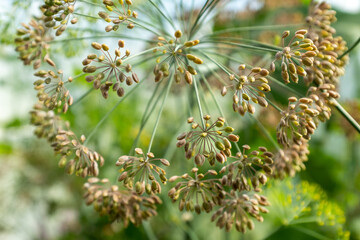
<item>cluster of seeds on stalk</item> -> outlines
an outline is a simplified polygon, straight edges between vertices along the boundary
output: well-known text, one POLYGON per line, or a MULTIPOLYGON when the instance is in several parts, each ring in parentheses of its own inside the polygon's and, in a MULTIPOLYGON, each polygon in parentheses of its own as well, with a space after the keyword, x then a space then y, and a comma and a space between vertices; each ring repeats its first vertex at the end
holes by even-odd
POLYGON ((165 159, 159 158, 155 158, 153 153, 149 152, 145 155, 142 149, 136 147, 135 152, 138 156, 121 156, 115 164, 122 167, 119 171, 121 174, 118 179, 119 182, 123 182, 124 186, 130 189, 135 188, 137 194, 141 195, 145 192, 150 195, 151 194, 156 194, 161 192, 161 187, 159 183, 156 179, 154 175, 155 174, 159 176, 160 180, 165 185, 167 180, 165 170, 158 166, 153 163, 157 161, 166 167, 170 165, 169 161, 165 159))
POLYGON ((59 162, 59 167, 66 167, 67 174, 72 174, 74 173, 78 176, 84 177, 91 176, 98 176, 99 172, 99 164, 101 167, 104 163, 104 158, 95 151, 92 150, 83 145, 86 137, 82 135, 79 140, 72 131, 68 130, 59 130, 55 138, 56 140, 53 142, 51 144, 56 154, 60 154, 61 158, 59 162))
POLYGON ((23 28, 17 29, 15 41, 16 46, 15 50, 19 53, 19 58, 23 61, 24 65, 28 65, 33 64, 34 69, 38 69, 41 65, 42 59, 48 51, 49 47, 48 41, 52 40, 49 29, 45 25, 43 19, 41 18, 39 19, 32 19, 29 24, 22 23, 23 28))
POLYGON ((299 75, 305 77, 307 73, 304 69, 306 67, 312 67, 314 60, 314 58, 318 53, 317 47, 314 45, 313 41, 309 38, 305 38, 306 33, 307 35, 307 30, 303 29, 295 32, 294 36, 293 36, 285 47, 285 39, 290 35, 290 31, 284 31, 282 38, 282 44, 283 50, 278 52, 275 57, 275 60, 271 63, 270 68, 271 71, 275 71, 275 61, 281 60, 281 74, 283 79, 285 83, 289 83, 291 78, 292 82, 298 83, 299 75))
POLYGON ((347 56, 340 59, 337 58, 347 50, 346 43, 341 37, 334 37, 328 36, 328 37, 320 39, 316 37, 313 39, 315 44, 317 47, 319 52, 315 58, 313 66, 306 68, 307 75, 304 79, 307 84, 314 83, 319 86, 326 83, 338 85, 339 77, 343 75, 345 71, 344 68, 348 58, 347 56))
POLYGON ((226 96, 228 88, 234 88, 233 101, 233 110, 239 112, 239 114, 243 115, 247 112, 252 114, 255 112, 255 108, 250 102, 258 104, 263 107, 267 107, 268 103, 265 97, 265 92, 270 92, 271 90, 266 77, 269 75, 269 71, 263 68, 257 67, 252 68, 248 74, 246 74, 246 64, 242 64, 238 66, 239 74, 240 75, 232 74, 228 77, 233 83, 228 86, 224 86, 221 91, 222 96, 226 96))
POLYGON ((67 25, 70 20, 71 24, 77 24, 77 18, 71 18, 72 14, 74 11, 74 6, 76 2, 76 0, 45 0, 44 4, 39 8, 43 11, 45 25, 46 27, 56 29, 55 35, 60 36, 66 29, 67 25))
POLYGON ((300 98, 299 100, 295 97, 289 97, 289 104, 287 109, 281 113, 282 117, 279 124, 277 128, 277 138, 279 143, 285 146, 289 146, 294 143, 297 144, 301 144, 301 139, 303 138, 309 140, 311 136, 314 132, 317 127, 317 123, 316 119, 319 114, 318 110, 312 107, 314 100, 310 98, 300 98))
POLYGON ((120 190, 117 185, 110 185, 109 180, 107 179, 99 179, 94 177, 89 179, 84 185, 85 192, 83 196, 87 205, 93 205, 95 210, 101 215, 107 215, 111 221, 122 221, 126 228, 130 222, 136 226, 140 225, 142 221, 157 215, 156 205, 163 203, 158 196, 153 195, 148 197, 146 196, 140 196, 135 192, 128 190, 120 190))
POLYGON ((288 176, 293 177, 298 172, 306 169, 304 162, 308 161, 308 156, 309 152, 307 140, 302 139, 300 144, 293 144, 288 147, 286 145, 284 148, 277 151, 274 156, 274 163, 272 167, 273 171, 273 177, 282 179, 288 176))
POLYGON ((331 10, 329 4, 323 2, 318 4, 313 4, 310 12, 310 16, 307 17, 307 22, 309 26, 309 38, 313 40, 319 51, 319 52, 315 59, 313 66, 306 69, 308 75, 305 79, 308 84, 314 82, 317 86, 327 83, 338 85, 339 77, 344 74, 344 67, 348 60, 348 56, 344 56, 339 59, 339 58, 347 49, 346 43, 340 36, 334 37, 335 29, 330 26, 332 22, 336 21, 335 11, 331 10))
POLYGON ((104 165, 104 160, 102 156, 95 151, 92 150, 83 145, 86 137, 82 135, 79 140, 76 135, 69 129, 69 124, 62 122, 60 118, 55 115, 53 111, 49 111, 42 103, 38 103, 30 113, 31 115, 31 123, 36 126, 35 133, 39 138, 45 138, 51 145, 55 153, 61 155, 59 163, 59 167, 66 167, 66 171, 69 175, 74 173, 79 176, 85 177, 90 176, 97 176, 99 172, 98 167, 104 165))
POLYGON ((217 178, 211 178, 211 176, 216 176, 217 172, 214 170, 209 170, 204 174, 198 172, 198 168, 193 168, 191 171, 194 176, 193 177, 186 173, 181 176, 174 176, 169 179, 170 183, 179 180, 180 180, 175 186, 169 190, 168 195, 174 203, 175 202, 180 199, 179 204, 179 210, 194 211, 199 214, 203 211, 209 213, 213 208, 216 204, 220 204, 223 197, 224 197, 225 193, 222 186, 217 178))
POLYGON ((185 151, 185 155, 188 160, 194 156, 194 160, 197 166, 202 166, 207 158, 208 162, 209 160, 210 165, 214 165, 216 160, 222 164, 227 161, 227 157, 231 157, 231 142, 236 142, 239 140, 239 136, 231 133, 235 130, 229 126, 225 126, 225 118, 220 117, 215 121, 211 124, 210 121, 211 117, 208 114, 203 117, 205 126, 202 126, 194 121, 193 117, 188 118, 188 122, 191 126, 192 130, 188 132, 184 132, 177 137, 177 147, 184 147, 185 151))
POLYGON ((191 61, 196 64, 202 64, 203 60, 196 56, 192 54, 188 53, 189 49, 197 45, 201 41, 197 40, 187 41, 183 43, 181 41, 182 33, 179 29, 174 33, 175 39, 166 40, 164 37, 159 37, 158 48, 155 49, 154 52, 161 52, 163 56, 156 59, 157 64, 154 69, 155 79, 155 83, 161 80, 169 75, 170 66, 174 65, 175 69, 174 79, 176 83, 180 83, 184 81, 191 85, 193 81, 193 75, 197 75, 197 71, 188 63, 191 61))
POLYGON ((242 194, 235 191, 230 191, 232 192, 226 194, 226 197, 222 201, 221 206, 212 216, 211 220, 216 221, 216 225, 220 228, 224 228, 229 232, 234 224, 236 229, 236 230, 240 232, 245 233, 247 229, 251 230, 254 229, 254 224, 250 217, 252 217, 258 221, 263 223, 263 218, 260 213, 268 213, 268 210, 264 207, 270 205, 266 197, 255 194, 249 195, 244 193, 242 194))
POLYGON ((317 119, 321 121, 322 122, 324 122, 330 119, 331 113, 331 107, 330 109, 331 101, 332 99, 336 99, 340 97, 340 96, 336 90, 336 89, 335 85, 331 84, 322 84, 321 86, 317 87, 310 87, 307 94, 310 98, 314 100, 313 108, 314 107, 315 107, 319 113, 317 119))
MULTIPOLYGON (((55 72, 51 70, 47 71, 43 70, 39 70, 34 75, 40 78, 34 82, 34 88, 38 91, 37 95, 38 99, 42 102, 47 109, 51 110, 56 109, 60 110, 61 108, 64 113, 68 112, 67 111, 69 106, 71 106, 73 102, 73 98, 70 94, 68 89, 66 88, 65 84, 73 82, 71 76, 65 82, 63 79, 63 70, 58 70, 55 72)), ((55 68, 55 63, 54 65, 51 59, 45 58, 48 62, 52 63, 55 68)))
POLYGON ((38 102, 40 103, 35 104, 33 108, 30 112, 30 120, 31 124, 35 126, 34 134, 39 138, 44 138, 46 139, 50 142, 54 141, 58 129, 57 124, 61 121, 59 116, 55 115, 54 111, 52 111, 45 107, 42 102, 38 102))
POLYGON ((113 31, 117 31, 121 23, 122 24, 127 24, 127 28, 130 29, 134 28, 134 25, 130 18, 137 18, 138 15, 137 12, 131 10, 130 7, 133 4, 131 0, 119 0, 118 2, 120 6, 117 6, 117 3, 114 3, 114 1, 108 0, 103 0, 103 3, 108 11, 115 14, 116 15, 110 15, 106 12, 101 11, 97 13, 99 14, 98 15, 107 22, 112 24, 114 25, 109 25, 105 27, 105 31, 108 32, 113 31))
POLYGON ((337 20, 335 14, 336 16, 336 11, 335 11, 331 9, 331 5, 325 2, 313 2, 311 7, 310 8, 310 12, 309 16, 306 17, 306 21, 309 26, 310 33, 311 32, 315 30, 321 37, 328 37, 328 36, 336 33, 336 31, 332 26, 331 28, 331 23, 335 22, 337 20))
POLYGON ((282 117, 277 128, 277 138, 279 143, 288 147, 294 143, 300 145, 302 138, 309 140, 317 127, 319 121, 324 122, 330 119, 331 113, 331 108, 329 107, 331 99, 340 97, 339 96, 334 85, 330 84, 324 84, 318 87, 310 87, 307 94, 308 97, 300 98, 299 100, 295 97, 290 97, 289 102, 288 109, 282 112, 282 117))
POLYGON ((250 145, 242 145, 243 151, 236 154, 236 156, 229 158, 234 160, 229 164, 225 166, 221 169, 219 173, 226 173, 221 180, 222 185, 226 186, 230 186, 233 190, 242 191, 249 191, 253 190, 257 192, 261 191, 260 187, 259 189, 260 184, 264 185, 267 181, 266 175, 259 171, 263 170, 266 174, 271 175, 272 171, 270 165, 273 164, 273 159, 272 161, 273 154, 264 147, 259 147, 258 150, 254 150, 247 154, 246 151, 250 150, 250 145))
POLYGON ((102 94, 105 99, 108 98, 108 93, 111 87, 114 92, 116 92, 119 97, 123 96, 125 92, 124 88, 119 85, 124 82, 129 86, 133 84, 133 82, 138 83, 139 81, 137 74, 132 71, 132 66, 129 64, 123 64, 124 59, 125 59, 130 55, 130 51, 126 50, 122 57, 121 54, 121 49, 124 48, 125 44, 123 40, 119 40, 118 43, 119 48, 115 49, 115 54, 114 59, 109 52, 109 48, 106 44, 102 44, 95 42, 91 44, 93 48, 102 52, 102 54, 98 56, 97 54, 89 54, 86 59, 84 59, 82 63, 85 67, 83 69, 83 73, 94 74, 86 76, 86 82, 93 82, 93 87, 96 89, 100 89, 102 94), (97 66, 93 65, 89 65, 92 63, 97 63, 97 66), (131 76, 127 76, 126 73, 131 73, 131 76))

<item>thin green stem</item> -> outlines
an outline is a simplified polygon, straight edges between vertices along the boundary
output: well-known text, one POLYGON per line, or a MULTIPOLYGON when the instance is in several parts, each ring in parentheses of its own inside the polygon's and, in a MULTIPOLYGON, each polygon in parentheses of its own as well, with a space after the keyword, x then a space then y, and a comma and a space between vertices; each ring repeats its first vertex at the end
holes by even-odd
POLYGON ((268 99, 267 98, 267 102, 277 110, 281 113, 283 110, 274 103, 268 99))
POLYGON ((84 145, 88 142, 97 130, 101 125, 109 116, 120 104, 123 101, 135 91, 144 81, 142 81, 139 83, 133 88, 123 97, 115 104, 111 110, 107 112, 93 129, 88 135, 88 136, 85 142, 84 141, 84 145))
POLYGON ((102 19, 99 17, 97 17, 85 14, 75 12, 72 14, 79 16, 90 18, 97 19, 102 19))
POLYGON ((93 88, 92 88, 87 91, 78 99, 70 106, 73 107, 79 103, 87 96, 95 89, 93 88))
POLYGON ((197 84, 197 80, 194 76, 193 78, 194 86, 197 102, 197 103, 199 110, 200 115, 202 122, 203 128, 205 128, 205 123, 203 118, 203 114, 201 105, 199 95, 197 84))
POLYGON ((144 221, 142 224, 145 232, 149 240, 157 240, 157 238, 154 233, 148 221, 144 221))
POLYGON ((360 36, 355 43, 345 52, 339 57, 337 58, 339 59, 343 58, 346 54, 350 53, 360 42, 360 36))
POLYGON ((281 148, 271 135, 269 132, 264 126, 256 117, 251 114, 248 115, 256 122, 256 123, 259 127, 260 129, 270 141, 277 150, 281 150, 281 148))
POLYGON ((172 79, 173 75, 170 75, 169 79, 168 80, 168 84, 166 92, 163 100, 161 104, 160 108, 155 124, 151 137, 147 152, 150 152, 156 132, 158 127, 159 123, 166 100, 171 88, 172 82, 173 82, 172 79))
POLYGON ((241 38, 227 37, 212 37, 208 39, 211 40, 221 40, 236 41, 252 43, 256 44, 260 46, 267 47, 278 51, 282 50, 282 48, 278 46, 273 45, 264 43, 262 42, 250 39, 241 38))
POLYGON ((71 41, 84 40, 90 39, 105 38, 120 38, 134 40, 143 41, 151 43, 157 43, 157 41, 143 39, 134 37, 130 37, 125 35, 96 35, 94 36, 78 37, 74 38, 58 39, 49 41, 46 43, 59 43, 71 41))
POLYGON ((209 43, 223 44, 228 45, 234 46, 242 48, 246 48, 249 49, 262 51, 271 52, 277 53, 279 51, 274 49, 268 48, 259 47, 250 45, 237 43, 225 41, 221 41, 205 40, 206 41, 201 41, 200 44, 209 43))
POLYGON ((258 31, 274 29, 282 29, 290 27, 296 27, 303 26, 303 24, 290 24, 288 25, 274 25, 256 26, 237 27, 235 28, 228 28, 224 30, 222 30, 216 31, 211 34, 204 36, 205 37, 217 35, 225 33, 237 32, 246 31, 258 31))
POLYGON ((176 28, 173 21, 165 15, 163 11, 161 11, 161 10, 152 0, 148 0, 155 8, 170 24, 173 28, 175 30, 176 28))
POLYGON ((215 3, 214 5, 217 5, 218 1, 219 0, 207 0, 200 11, 189 33, 189 38, 191 39, 195 32, 193 31, 198 27, 198 23, 199 21, 209 8, 210 7, 215 3))
MULTIPOLYGON (((212 96, 213 101, 214 101, 217 108, 219 112, 222 117, 225 117, 224 112, 223 112, 221 107, 214 94, 209 83, 207 81, 204 74, 201 71, 200 74, 201 75, 206 86, 209 91, 211 96, 212 96)), ((235 143, 236 149, 237 147, 238 152, 241 152, 240 148, 237 143, 236 145, 235 143)), ((228 125, 228 123, 225 124, 228 125)))
POLYGON ((307 228, 300 226, 293 226, 292 228, 308 235, 317 239, 328 240, 329 240, 331 239, 323 235, 308 228, 307 228))
POLYGON ((157 86, 157 87, 153 93, 146 107, 146 109, 142 116, 141 123, 139 130, 135 139, 132 145, 129 155, 132 155, 133 151, 135 148, 137 144, 141 134, 150 117, 154 112, 154 110, 157 105, 156 103, 158 102, 161 96, 162 96, 166 89, 166 87, 165 86, 156 99, 154 104, 150 107, 151 104, 154 98, 159 87, 159 83, 157 86))
POLYGON ((334 99, 332 99, 331 102, 335 107, 349 123, 360 133, 360 126, 354 118, 344 109, 340 103, 339 103, 334 99))
POLYGON ((143 25, 138 22, 135 21, 131 19, 128 19, 128 21, 134 23, 134 24, 139 26, 144 29, 156 35, 156 36, 160 36, 162 34, 160 34, 157 32, 156 32, 153 30, 143 25))
MULTIPOLYGON (((301 94, 294 89, 290 87, 281 81, 269 75, 266 77, 273 82, 290 91, 296 95, 297 96, 301 96, 301 94)), ((230 56, 228 55, 223 54, 216 52, 209 51, 205 50, 206 53, 213 54, 226 58, 230 60, 232 60, 239 63, 244 63, 244 61, 238 59, 230 56)), ((254 67, 248 64, 247 64, 245 64, 251 68, 254 67)))

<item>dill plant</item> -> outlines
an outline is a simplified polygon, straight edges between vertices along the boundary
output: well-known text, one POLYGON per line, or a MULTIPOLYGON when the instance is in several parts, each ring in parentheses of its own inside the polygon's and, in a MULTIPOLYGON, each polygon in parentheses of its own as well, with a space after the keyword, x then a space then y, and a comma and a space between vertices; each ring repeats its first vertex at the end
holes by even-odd
MULTIPOLYGON (((108 215, 110 220, 123 222, 126 227, 130 222, 136 225, 147 224, 143 221, 157 215, 157 208, 167 196, 178 205, 179 210, 203 214, 210 213, 215 225, 228 231, 233 228, 242 233, 254 229, 254 220, 262 222, 269 209, 276 211, 278 198, 265 196, 269 189, 262 191, 269 179, 283 179, 305 169, 311 136, 321 122, 327 121, 336 107, 359 132, 360 127, 337 101, 340 78, 344 73, 350 49, 331 25, 336 19, 334 12, 326 2, 313 2, 310 6, 308 18, 300 25, 257 26, 257 30, 277 30, 282 42, 279 46, 240 37, 242 32, 248 28, 229 28, 213 31, 211 25, 223 12, 229 1, 210 0, 198 1, 175 1, 170 4, 166 1, 98 0, 44 0, 37 16, 18 29, 15 41, 20 60, 26 65, 33 65, 35 78, 34 85, 38 100, 31 112, 31 121, 38 137, 46 139, 56 154, 60 155, 59 166, 65 168, 67 173, 84 178, 84 201, 102 215, 108 215), (145 108, 141 121, 131 123, 139 127, 137 135, 128 154, 119 156, 117 160, 104 158, 99 150, 91 149, 93 138, 109 117, 117 111, 121 111, 121 103, 141 87, 152 94, 149 100, 139 99, 145 108), (189 96, 187 113, 178 111, 178 124, 189 123, 187 130, 169 138, 184 153, 184 157, 167 159, 163 156, 155 157, 151 147, 156 143, 156 137, 164 111, 171 95, 180 99, 183 94, 189 96), (99 90, 104 99, 119 97, 118 101, 110 111, 103 116, 96 126, 84 135, 77 136, 64 117, 74 104, 80 104, 91 96, 93 89, 99 90), (62 69, 62 62, 58 60, 58 53, 52 50, 54 43, 70 45, 79 41, 85 41, 86 48, 72 54, 83 59, 75 63, 83 72, 73 77, 70 69, 62 69), (242 133, 229 125, 241 122, 245 118, 251 118, 256 122, 266 138, 268 146, 251 146, 241 143, 242 133), (269 129, 262 125, 258 112, 266 108, 273 108, 280 117, 278 124, 269 129), (113 164, 113 170, 118 172, 117 181, 111 181, 100 171, 104 164, 113 164), (184 162, 188 169, 170 176, 166 173, 174 162, 184 162), (288 98, 288 106, 284 107, 272 95, 272 87, 281 89, 283 95, 288 98), (89 89, 84 95, 72 94, 77 81, 86 82, 89 89), (152 134, 146 143, 139 141, 145 126, 153 123, 152 134), (300 83, 306 86, 306 92, 299 92, 295 86, 300 83), (131 49, 134 45, 128 42, 141 42, 143 47, 131 49), (80 31, 76 38, 70 31, 80 31), (274 207, 268 207, 274 201, 274 207)), ((327 211, 325 217, 321 218, 326 202, 314 203, 313 211, 320 213, 317 222, 333 221, 331 214, 342 215, 341 211, 333 206, 335 213, 327 211)), ((317 200, 315 187, 309 187, 307 183, 302 183, 300 194, 307 192, 302 198, 317 200)), ((339 230, 339 237, 348 238, 347 234, 339 230)), ((288 186, 290 180, 284 180, 283 186, 288 186)), ((278 188, 272 182, 268 188, 278 188)), ((146 227, 149 237, 154 234, 146 227)), ((296 204, 289 199, 287 204, 296 204)))

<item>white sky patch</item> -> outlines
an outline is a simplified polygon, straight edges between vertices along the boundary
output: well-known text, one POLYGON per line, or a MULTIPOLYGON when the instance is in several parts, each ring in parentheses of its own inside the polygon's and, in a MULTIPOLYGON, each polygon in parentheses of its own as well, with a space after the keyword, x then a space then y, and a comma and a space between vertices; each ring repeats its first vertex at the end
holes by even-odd
POLYGON ((360 0, 327 0, 326 2, 330 3, 332 6, 332 7, 340 10, 345 12, 352 13, 360 13, 360 0))

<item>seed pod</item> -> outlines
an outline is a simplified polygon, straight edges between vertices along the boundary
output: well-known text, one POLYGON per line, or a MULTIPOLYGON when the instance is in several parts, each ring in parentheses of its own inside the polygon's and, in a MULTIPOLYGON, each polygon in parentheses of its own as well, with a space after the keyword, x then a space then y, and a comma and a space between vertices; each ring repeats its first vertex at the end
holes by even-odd
POLYGON ((264 77, 269 75, 269 71, 266 69, 262 69, 261 68, 260 75, 264 77))
POLYGON ((230 134, 227 136, 230 141, 234 142, 238 142, 239 140, 239 136, 238 136, 234 134, 230 134))
POLYGON ((188 65, 187 68, 188 72, 192 74, 192 75, 196 75, 198 73, 196 71, 192 66, 188 65))
POLYGON ((259 177, 259 182, 264 185, 267 181, 267 177, 263 174, 260 174, 259 177))
POLYGON ((190 72, 189 71, 185 71, 185 79, 187 83, 191 85, 192 83, 192 76, 190 72))
POLYGON ((126 43, 122 40, 120 40, 118 41, 118 45, 120 48, 124 48, 125 44, 126 43))
POLYGON ((94 49, 99 50, 102 48, 101 44, 100 44, 96 42, 92 42, 91 46, 92 46, 94 49))
POLYGON ((199 166, 202 166, 205 161, 205 159, 204 155, 200 154, 197 154, 195 157, 195 164, 199 166))
POLYGON ((181 81, 181 76, 179 72, 176 72, 174 76, 174 79, 176 83, 180 83, 181 81))
POLYGON ((276 68, 275 64, 273 61, 270 65, 270 70, 271 72, 275 72, 276 68))
POLYGON ((255 108, 252 104, 248 104, 248 112, 252 114, 255 112, 255 108))
POLYGON ((231 149, 232 146, 231 145, 230 141, 226 138, 224 136, 223 141, 225 148, 231 149))
POLYGON ((225 162, 225 157, 220 153, 216 153, 216 157, 215 157, 218 162, 222 164, 225 162))
POLYGON ((224 86, 221 91, 221 95, 224 96, 225 96, 227 92, 227 88, 224 86))
POLYGON ((133 82, 139 83, 139 79, 136 73, 132 73, 132 79, 135 81, 133 82))
POLYGON ((296 74, 296 67, 294 63, 289 63, 289 69, 290 73, 295 74, 296 74))
POLYGON ((158 72, 155 77, 155 82, 159 82, 163 77, 164 75, 163 71, 158 71, 158 72))
POLYGON ((257 97, 258 104, 263 107, 267 107, 268 105, 268 103, 266 99, 262 97, 257 97))
POLYGON ((289 75, 286 71, 282 71, 281 73, 282 77, 285 82, 285 83, 289 83, 290 82, 289 79, 289 75))
POLYGON ((164 159, 160 159, 160 162, 165 166, 170 166, 170 164, 168 160, 164 159))
POLYGON ((83 68, 83 72, 88 73, 92 73, 96 71, 97 69, 97 67, 95 66, 87 66, 83 68))
POLYGON ((124 96, 125 91, 124 90, 122 87, 119 87, 117 90, 117 95, 120 97, 124 96))
POLYGON ((111 25, 109 25, 105 27, 105 31, 108 32, 109 32, 113 30, 113 26, 111 25))
POLYGON ((282 35, 282 37, 283 39, 289 36, 290 35, 290 31, 284 31, 282 35))
POLYGON ((302 59, 302 63, 307 66, 312 66, 313 64, 313 60, 310 59, 312 58, 307 57, 303 57, 302 59))
POLYGON ((126 84, 129 86, 131 86, 133 82, 132 78, 128 76, 127 78, 126 76, 126 84))

